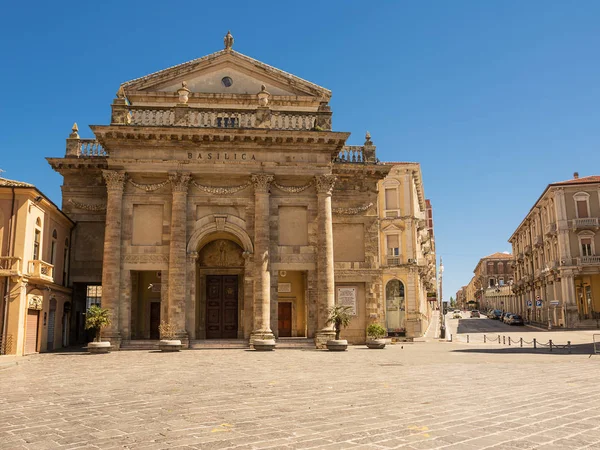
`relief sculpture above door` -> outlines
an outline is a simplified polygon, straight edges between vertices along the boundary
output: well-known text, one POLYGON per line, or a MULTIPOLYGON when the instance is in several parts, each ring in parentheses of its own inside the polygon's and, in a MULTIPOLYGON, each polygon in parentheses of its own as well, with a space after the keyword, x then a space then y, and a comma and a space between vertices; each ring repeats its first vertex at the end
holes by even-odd
POLYGON ((220 239, 208 243, 202 250, 199 255, 198 265, 202 267, 244 267, 244 259, 242 255, 243 249, 232 241, 224 239, 220 239))

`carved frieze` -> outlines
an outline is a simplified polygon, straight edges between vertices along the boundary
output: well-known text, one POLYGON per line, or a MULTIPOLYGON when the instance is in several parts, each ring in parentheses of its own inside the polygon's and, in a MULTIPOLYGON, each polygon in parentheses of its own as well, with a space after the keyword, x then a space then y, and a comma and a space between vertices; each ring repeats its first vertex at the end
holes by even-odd
POLYGON ((242 185, 234 186, 212 186, 202 185, 193 180, 192 179, 192 184, 197 188, 203 191, 211 194, 220 195, 226 195, 233 194, 245 189, 251 185, 250 181, 242 185))
POLYGON ((255 174, 250 177, 254 186, 255 192, 267 193, 270 185, 274 181, 274 176, 269 174, 255 174))
POLYGON ((305 185, 301 186, 288 186, 282 185, 278 183, 275 181, 272 182, 273 186, 274 186, 278 189, 284 192, 291 193, 299 193, 304 191, 309 188, 313 185, 312 181, 305 185))
POLYGON ((320 176, 315 176, 316 186, 318 193, 331 195, 334 186, 337 179, 336 175, 318 175, 320 176))
POLYGON ((106 204, 102 203, 103 204, 92 204, 80 203, 75 201, 69 198, 68 203, 72 204, 75 208, 84 210, 89 211, 105 211, 106 209, 106 204))
POLYGON ((169 255, 157 254, 123 254, 122 257, 123 262, 132 264, 151 263, 168 263, 169 259, 169 255))
POLYGON ((365 205, 357 207, 351 208, 332 208, 332 212, 335 214, 346 215, 355 215, 366 211, 373 206, 372 202, 365 205))
POLYGON ((102 170, 102 174, 106 184, 108 191, 118 191, 122 192, 124 188, 124 184, 127 177, 126 173, 124 172, 109 170, 102 170))
POLYGON ((142 184, 134 182, 132 179, 127 180, 134 186, 139 189, 143 190, 147 192, 152 192, 157 190, 167 185, 170 181, 171 180, 166 180, 160 183, 150 184, 142 184))

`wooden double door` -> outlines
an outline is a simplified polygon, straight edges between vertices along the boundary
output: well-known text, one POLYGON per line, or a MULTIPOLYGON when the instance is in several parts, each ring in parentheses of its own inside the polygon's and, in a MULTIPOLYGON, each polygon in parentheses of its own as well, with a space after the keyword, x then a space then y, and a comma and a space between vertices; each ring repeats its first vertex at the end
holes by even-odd
POLYGON ((206 275, 206 339, 234 339, 238 337, 238 275, 206 275))

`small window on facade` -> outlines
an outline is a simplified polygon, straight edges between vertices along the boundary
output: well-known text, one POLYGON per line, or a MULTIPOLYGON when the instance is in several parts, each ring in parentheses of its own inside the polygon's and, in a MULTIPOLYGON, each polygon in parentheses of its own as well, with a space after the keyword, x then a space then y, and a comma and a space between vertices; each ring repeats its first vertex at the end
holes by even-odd
POLYGON ((57 240, 57 231, 53 230, 52 236, 51 249, 50 260, 50 264, 55 265, 56 247, 57 243, 56 238, 57 240))
POLYGON ((395 210, 399 209, 398 198, 398 190, 395 188, 386 188, 385 191, 385 209, 388 210, 395 210))
POLYGON ((34 235, 33 252, 33 260, 39 260, 40 250, 40 244, 41 232, 39 229, 35 229, 34 235))
POLYGON ((494 278, 490 278, 489 281, 489 285, 490 289, 491 287, 495 287, 495 285, 496 283, 494 278))
POLYGON ((92 305, 96 305, 100 306, 101 304, 102 290, 102 286, 94 285, 96 286, 87 286, 86 301, 86 308, 89 309, 92 305))
POLYGON ((400 254, 399 249, 399 236, 397 235, 388 235, 387 238, 387 252, 388 256, 397 256, 400 254))
POLYGON ((592 256, 592 239, 590 238, 582 238, 581 241, 582 252, 582 256, 592 256))
POLYGON ((589 217, 588 211, 587 202, 586 200, 577 200, 576 204, 577 206, 577 214, 578 218, 585 218, 589 217))
POLYGON ((498 283, 501 287, 502 286, 504 285, 504 280, 503 278, 499 278, 498 283))

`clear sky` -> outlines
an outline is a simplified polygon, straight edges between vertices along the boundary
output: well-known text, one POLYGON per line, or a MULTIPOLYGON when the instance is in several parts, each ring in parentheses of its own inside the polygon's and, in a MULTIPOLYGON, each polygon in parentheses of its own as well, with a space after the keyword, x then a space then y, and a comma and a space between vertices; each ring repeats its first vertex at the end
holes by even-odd
POLYGON ((368 129, 381 160, 421 162, 425 193, 433 203, 437 252, 444 260, 444 300, 468 283, 478 259, 493 252, 511 250, 507 240, 548 183, 572 178, 574 170, 582 176, 600 175, 600 2, 596 0, 411 1, 236 2, 203 2, 109 1, 96 2, 6 2, 0 11, 0 165, 5 177, 34 183, 60 206, 62 178, 51 170, 44 157, 65 155, 65 139, 76 120, 82 137, 93 137, 87 125, 110 122, 110 104, 120 83, 222 49, 224 34, 230 29, 236 41, 233 49, 332 90, 333 129, 352 132, 349 144, 361 144, 368 129))

